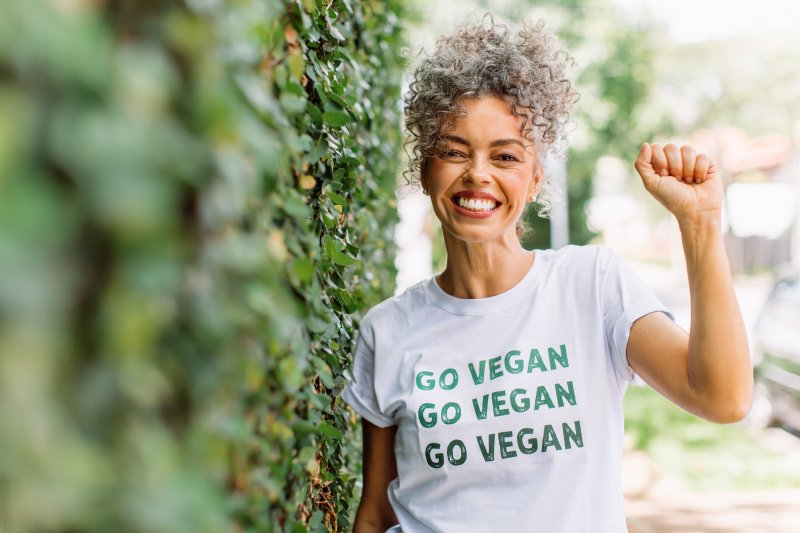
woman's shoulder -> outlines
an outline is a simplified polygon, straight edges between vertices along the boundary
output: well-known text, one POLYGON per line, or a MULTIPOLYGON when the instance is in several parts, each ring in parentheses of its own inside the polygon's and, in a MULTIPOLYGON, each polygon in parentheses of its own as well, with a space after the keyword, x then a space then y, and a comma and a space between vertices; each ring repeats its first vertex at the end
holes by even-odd
POLYGON ((609 273, 614 270, 619 263, 619 255, 610 248, 601 244, 589 244, 585 245, 568 245, 552 252, 549 261, 549 275, 554 276, 558 279, 561 286, 570 286, 578 290, 587 290, 603 284, 609 273))
POLYGON ((600 264, 605 265, 614 258, 615 252, 603 244, 590 244, 580 245, 570 244, 556 250, 549 250, 554 262, 562 266, 571 265, 581 266, 587 263, 594 265, 600 264))
POLYGON ((367 310, 361 321, 361 327, 378 327, 393 326, 397 327, 403 325, 407 326, 409 318, 425 301, 423 293, 425 288, 423 286, 426 281, 422 281, 417 283, 390 297, 385 299, 367 310))

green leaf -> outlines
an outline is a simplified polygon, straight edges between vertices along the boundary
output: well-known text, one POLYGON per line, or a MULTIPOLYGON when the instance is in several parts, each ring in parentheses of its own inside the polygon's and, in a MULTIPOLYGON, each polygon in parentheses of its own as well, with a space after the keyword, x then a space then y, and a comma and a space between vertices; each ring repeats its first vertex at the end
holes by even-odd
POLYGON ((358 262, 358 260, 342 252, 343 245, 339 243, 329 235, 325 238, 325 249, 328 259, 337 265, 348 266, 352 265, 358 262))
POLYGON ((309 434, 316 433, 317 429, 317 425, 306 420, 299 419, 294 421, 291 425, 291 429, 295 436, 299 438, 309 434))
POLYGON ((283 92, 279 98, 279 101, 282 107, 291 115, 298 115, 302 113, 306 110, 306 96, 297 96, 287 92, 283 92))
POLYGON ((323 114, 323 120, 326 125, 336 128, 343 126, 351 121, 351 118, 349 114, 343 111, 325 111, 323 114))
POLYGON ((305 62, 301 53, 295 53, 289 55, 288 60, 289 69, 293 77, 297 80, 301 80, 305 70, 305 62))
POLYGON ((309 522, 309 528, 312 533, 320 532, 324 532, 328 531, 323 522, 324 514, 320 509, 316 509, 312 515, 311 519, 309 522))
POLYGON ((283 210, 290 216, 300 219, 306 219, 311 217, 312 211, 310 207, 303 201, 303 197, 298 194, 295 190, 286 191, 283 203, 283 210))
POLYGON ((343 97, 342 97, 337 94, 333 93, 329 93, 328 95, 330 99, 340 105, 344 109, 348 109, 352 108, 351 103, 343 97))
POLYGON ((333 387, 333 376, 330 368, 327 362, 318 357, 314 356, 312 359, 315 364, 315 368, 318 372, 318 375, 322 381, 325 387, 329 388, 329 389, 333 387))
POLYGON ((314 333, 321 333, 325 331, 329 328, 330 323, 317 316, 313 316, 308 319, 307 324, 310 330, 314 333))
POLYGON ((336 293, 336 298, 343 306, 348 313, 355 312, 357 308, 355 302, 352 298, 346 291, 342 290, 338 290, 336 293))
POLYGON ((309 101, 307 104, 306 109, 308 113, 311 117, 316 125, 321 125, 323 122, 323 115, 319 108, 315 105, 309 101))
POLYGON ((342 42, 346 40, 344 36, 339 32, 337 28, 332 25, 329 28, 331 35, 339 41, 342 42))
POLYGON ((358 263, 358 260, 342 253, 337 251, 332 255, 331 259, 335 264, 343 266, 349 266, 358 263))
POLYGON ((337 428, 326 422, 322 422, 319 426, 319 432, 323 434, 333 438, 337 440, 342 440, 343 436, 342 432, 337 428))
POLYGON ((306 258, 301 258, 293 261, 291 268, 293 273, 301 283, 309 283, 313 278, 315 270, 313 261, 306 258))
POLYGON ((305 463, 311 459, 316 456, 316 448, 307 446, 302 448, 298 454, 298 462, 305 463))
POLYGON ((343 209, 348 206, 348 202, 345 198, 334 192, 330 191, 327 195, 334 205, 342 206, 343 209))

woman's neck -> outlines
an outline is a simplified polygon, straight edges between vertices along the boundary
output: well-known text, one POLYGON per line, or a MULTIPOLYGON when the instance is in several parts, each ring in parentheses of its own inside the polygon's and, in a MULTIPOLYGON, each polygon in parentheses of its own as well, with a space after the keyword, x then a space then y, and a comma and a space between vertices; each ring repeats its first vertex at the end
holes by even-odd
POLYGON ((436 282, 446 293, 459 298, 484 298, 500 294, 509 290, 519 283, 529 271, 534 259, 533 253, 524 249, 516 238, 499 242, 495 241, 487 243, 468 243, 455 239, 448 239, 445 234, 445 244, 447 251, 447 264, 445 270, 436 278, 436 282))

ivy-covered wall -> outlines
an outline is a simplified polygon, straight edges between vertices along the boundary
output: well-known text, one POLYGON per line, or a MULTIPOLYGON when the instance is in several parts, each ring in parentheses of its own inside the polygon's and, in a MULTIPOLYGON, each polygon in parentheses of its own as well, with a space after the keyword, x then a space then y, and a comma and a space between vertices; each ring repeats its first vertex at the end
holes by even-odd
POLYGON ((400 142, 401 0, 184 0, 6 0, 0 20, 0 532, 197 532, 349 531, 360 464, 355 418, 339 397, 350 361, 359 313, 392 293, 394 278, 392 233, 395 220, 394 191, 400 142))

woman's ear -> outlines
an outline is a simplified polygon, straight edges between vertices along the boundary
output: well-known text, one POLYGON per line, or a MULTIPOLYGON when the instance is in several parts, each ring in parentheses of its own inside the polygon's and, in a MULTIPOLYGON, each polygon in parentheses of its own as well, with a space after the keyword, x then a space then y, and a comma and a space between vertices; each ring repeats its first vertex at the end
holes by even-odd
POLYGON ((544 170, 543 165, 537 165, 534 171, 533 176, 529 184, 527 193, 528 202, 533 202, 540 192, 544 177, 544 170))

